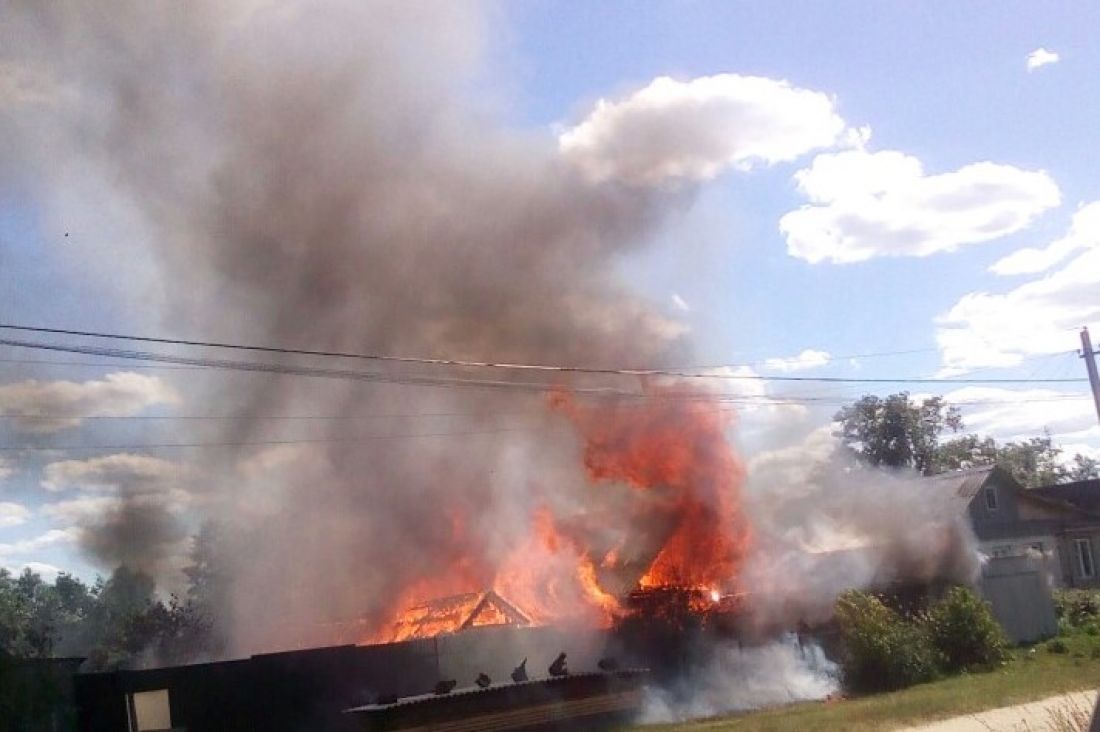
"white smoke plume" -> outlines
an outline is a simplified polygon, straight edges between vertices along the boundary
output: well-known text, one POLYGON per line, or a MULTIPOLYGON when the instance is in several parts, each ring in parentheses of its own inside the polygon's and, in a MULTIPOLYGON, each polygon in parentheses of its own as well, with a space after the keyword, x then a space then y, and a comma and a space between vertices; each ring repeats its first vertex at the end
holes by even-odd
POLYGON ((704 666, 696 670, 677 687, 670 689, 652 689, 648 693, 638 721, 644 724, 670 723, 803 701, 822 699, 840 690, 840 676, 838 667, 826 657, 820 647, 808 641, 803 643, 792 635, 768 644, 741 648, 732 643, 716 649, 711 660, 704 666))

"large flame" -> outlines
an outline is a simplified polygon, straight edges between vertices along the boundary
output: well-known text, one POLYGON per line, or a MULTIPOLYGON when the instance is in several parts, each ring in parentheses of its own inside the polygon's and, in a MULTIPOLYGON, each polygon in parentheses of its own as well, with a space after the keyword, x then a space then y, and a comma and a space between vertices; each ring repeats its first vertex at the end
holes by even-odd
POLYGON ((734 592, 750 534, 740 507, 740 486, 745 473, 726 436, 730 418, 707 391, 691 387, 649 386, 645 399, 622 403, 581 403, 564 388, 550 394, 549 407, 569 419, 583 441, 583 459, 589 484, 594 491, 620 491, 614 517, 593 506, 584 518, 557 516, 545 502, 534 511, 526 537, 495 564, 461 548, 472 546, 465 517, 452 516, 450 545, 460 550, 441 563, 439 570, 406 586, 393 600, 385 621, 369 641, 396 641, 412 623, 436 633, 456 632, 462 624, 461 613, 440 611, 425 624, 426 602, 449 596, 450 604, 460 603, 462 593, 480 593, 491 589, 523 612, 533 623, 576 622, 605 627, 624 611, 620 596, 637 586, 693 588, 708 597, 734 592), (616 520, 621 538, 610 548, 595 540, 600 530, 616 520), (622 558, 624 546, 642 563, 622 558))
POLYGON ((679 586, 732 592, 750 535, 740 508, 740 486, 745 473, 726 436, 729 417, 705 391, 680 387, 649 387, 644 403, 614 407, 582 406, 565 391, 554 393, 552 405, 568 415, 586 441, 584 460, 589 477, 595 484, 624 483, 634 489, 659 494, 654 510, 663 514, 672 529, 639 582, 642 587, 679 586))

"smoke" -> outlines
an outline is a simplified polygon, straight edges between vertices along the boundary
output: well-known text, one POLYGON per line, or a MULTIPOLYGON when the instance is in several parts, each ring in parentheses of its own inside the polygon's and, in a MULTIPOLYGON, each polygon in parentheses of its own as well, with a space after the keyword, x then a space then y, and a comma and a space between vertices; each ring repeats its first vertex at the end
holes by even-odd
MULTIPOLYGON (((690 332, 618 278, 618 265, 673 224, 692 186, 645 187, 585 174, 548 130, 514 130, 487 69, 493 11, 475 3, 342 2, 251 2, 14 4, 0 29, 0 188, 28 192, 46 204, 41 216, 60 231, 73 220, 89 232, 72 264, 107 283, 125 322, 171 336, 326 350, 524 363, 659 367, 691 363, 690 332)), ((201 518, 222 523, 231 607, 221 609, 238 654, 329 639, 301 637, 302 630, 362 617, 376 626, 410 599, 486 589, 529 541, 541 511, 553 518, 558 554, 532 557, 531 566, 555 567, 580 544, 622 554, 637 565, 680 532, 666 565, 697 555, 691 527, 706 528, 709 570, 742 566, 742 586, 755 592, 757 616, 786 621, 829 608, 838 589, 874 580, 885 556, 822 572, 805 549, 851 537, 938 562, 966 554, 916 530, 919 502, 880 480, 838 468, 802 479, 754 465, 748 519, 756 526, 750 552, 743 537, 724 534, 745 522, 739 507, 724 504, 739 487, 741 465, 712 442, 725 425, 706 429, 705 458, 728 473, 719 483, 693 482, 645 498, 688 508, 687 522, 629 521, 625 496, 640 496, 624 463, 595 487, 584 463, 593 453, 576 432, 600 435, 598 410, 578 421, 548 409, 544 391, 474 388, 441 381, 486 373, 399 363, 342 364, 377 372, 384 384, 285 375, 178 372, 169 377, 183 409, 231 418, 175 425, 171 441, 224 443, 225 448, 191 454, 187 483, 115 483, 107 513, 80 520, 82 546, 104 566, 123 560, 157 568, 177 566, 163 555, 201 518), (592 516, 619 516, 623 526, 594 525, 592 516), (435 387, 401 383, 415 377, 437 379, 435 387)), ((542 386, 642 388, 621 379, 565 374, 542 386)), ((792 153, 726 150, 729 159, 786 160, 792 153)), ((615 423, 629 424, 634 401, 615 403, 615 423)), ((540 378, 495 371, 489 378, 514 384, 540 378)), ((833 132, 798 149, 828 144, 833 132)))
POLYGON ((820 647, 812 643, 802 643, 795 637, 789 636, 765 645, 741 648, 731 643, 715 648, 709 662, 691 672, 674 687, 650 689, 638 720, 644 724, 670 723, 802 701, 822 699, 839 691, 839 668, 826 658, 820 647))
MULTIPOLYGON (((550 131, 514 131, 501 122, 507 112, 484 101, 486 38, 492 15, 476 3, 411 3, 214 3, 20 4, 5 11, 2 68, 18 70, 19 92, 0 100, 0 155, 20 185, 42 197, 60 229, 68 217, 97 222, 90 210, 120 213, 107 235, 87 237, 94 264, 138 324, 150 308, 160 333, 242 342, 388 354, 609 366, 682 364, 691 355, 686 329, 616 278, 618 260, 647 244, 676 211, 685 195, 591 182, 561 157, 550 131), (155 272, 156 288, 131 292, 127 267, 155 272)), ((410 583, 445 573, 454 591, 487 586, 506 549, 520 545, 541 505, 560 518, 582 514, 589 494, 577 437, 562 416, 548 413, 542 396, 441 385, 435 388, 318 380, 294 376, 174 374, 183 403, 193 411, 231 414, 234 419, 179 427, 187 439, 230 443, 305 439, 301 445, 202 452, 192 505, 229 527, 235 641, 239 650, 284 647, 291 629, 352 617, 383 618, 410 583), (326 419, 287 421, 303 414, 326 419)), ((177 539, 183 519, 147 495, 122 492, 107 521, 85 523, 85 545, 104 563, 140 556, 177 539)), ((393 379, 442 373, 426 367, 361 365, 393 379)), ((565 386, 593 385, 575 376, 565 386)))
POLYGON ((911 472, 874 469, 863 465, 842 448, 827 425, 814 433, 801 445, 758 455, 750 463, 750 478, 746 491, 746 510, 755 528, 754 550, 746 561, 743 584, 752 589, 749 608, 751 620, 760 630, 792 628, 801 623, 815 624, 830 619, 836 597, 847 589, 882 589, 896 582, 954 581, 973 584, 980 571, 978 548, 968 521, 967 498, 958 494, 957 485, 949 481, 929 481, 911 472))

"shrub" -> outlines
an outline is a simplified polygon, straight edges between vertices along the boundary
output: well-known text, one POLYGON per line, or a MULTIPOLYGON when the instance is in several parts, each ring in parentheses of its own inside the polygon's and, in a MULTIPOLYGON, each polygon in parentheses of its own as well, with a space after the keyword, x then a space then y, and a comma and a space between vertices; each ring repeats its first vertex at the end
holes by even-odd
POLYGON ((968 670, 988 669, 1006 660, 1008 651, 1008 643, 1003 631, 993 616, 988 604, 973 591, 964 587, 956 587, 951 589, 943 599, 933 605, 923 617, 922 622, 943 670, 953 672, 968 670))
POLYGON ((1048 652, 1056 654, 1066 654, 1069 650, 1068 645, 1060 639, 1055 639, 1048 642, 1046 646, 1048 652))
POLYGON ((1080 626, 1100 621, 1100 593, 1093 590, 1071 589, 1067 590, 1058 590, 1053 593, 1056 613, 1059 619, 1072 626, 1080 626))
POLYGON ((849 689, 856 692, 893 690, 931 679, 936 675, 935 655, 927 636, 919 625, 908 622, 873 596, 859 591, 848 591, 837 600, 837 618, 845 649, 842 660, 842 666, 845 682, 849 689))

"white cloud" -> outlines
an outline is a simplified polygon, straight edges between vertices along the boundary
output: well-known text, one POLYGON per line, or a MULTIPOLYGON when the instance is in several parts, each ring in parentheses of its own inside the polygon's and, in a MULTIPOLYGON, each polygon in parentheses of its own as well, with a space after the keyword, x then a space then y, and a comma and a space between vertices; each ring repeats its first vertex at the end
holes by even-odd
POLYGON ((1079 250, 1100 246, 1100 202, 1093 202, 1079 208, 1073 217, 1069 232, 1063 237, 1042 248, 1023 248, 999 260, 990 267, 990 271, 1000 275, 1032 274, 1046 271, 1079 250))
POLYGON ((0 502, 0 528, 4 528, 16 526, 24 523, 30 517, 31 511, 24 506, 18 503, 10 502, 0 502))
POLYGON ((1029 53, 1026 59, 1026 65, 1029 72, 1044 66, 1057 63, 1060 59, 1060 55, 1056 52, 1040 47, 1029 53))
POLYGON ((765 369, 787 372, 798 371, 815 368, 825 365, 831 360, 828 352, 810 349, 806 349, 796 356, 787 358, 771 358, 766 360, 764 365, 765 369))
POLYGON ((559 135, 559 149, 564 156, 594 181, 618 180, 633 185, 650 185, 679 180, 697 181, 710 179, 732 167, 743 169, 793 160, 808 152, 837 144, 845 130, 845 122, 836 112, 834 100, 823 93, 791 86, 787 81, 732 74, 723 74, 682 81, 659 76, 647 86, 621 99, 600 99, 585 120, 559 135))
POLYGON ((690 312, 692 308, 678 293, 672 293, 671 298, 674 307, 682 312, 690 312))
POLYGON ((1041 436, 1046 429, 1056 436, 1076 433, 1090 428, 1095 424, 1096 414, 1091 396, 1085 393, 1060 391, 1042 388, 1012 389, 984 386, 967 386, 943 394, 944 400, 961 408, 967 432, 991 436, 1001 441, 1026 439, 1041 436))
POLYGON ((120 453, 82 460, 66 460, 50 463, 44 467, 42 485, 47 490, 56 492, 74 488, 89 491, 132 495, 162 492, 177 487, 187 474, 188 470, 178 463, 145 455, 120 453))
POLYGON ((15 427, 27 432, 48 433, 80 425, 84 418, 111 415, 127 416, 135 414, 149 406, 179 403, 179 397, 175 390, 160 378, 128 372, 110 373, 102 379, 82 382, 28 380, 0 386, 0 410, 20 416, 12 421, 15 427))
POLYGON ((14 465, 10 459, 2 457, 0 457, 0 480, 4 480, 12 475, 16 472, 14 465))
POLYGON ((78 532, 74 529, 52 529, 34 538, 8 543, 0 543, 0 557, 5 557, 13 555, 23 555, 39 551, 48 547, 66 543, 71 543, 77 539, 78 532))
POLYGON ((1026 228, 1038 214, 1060 204, 1060 190, 1048 174, 990 162, 973 163, 947 173, 926 175, 918 158, 893 150, 874 152, 855 149, 817 155, 810 167, 795 173, 796 186, 811 202, 784 215, 778 224, 791 255, 812 262, 854 263, 880 256, 924 256, 998 238, 1026 228))
POLYGON ((731 367, 727 366, 706 371, 710 375, 736 378, 714 379, 712 388, 733 402, 739 420, 738 431, 741 436, 751 432, 764 433, 774 430, 789 431, 794 425, 803 423, 810 413, 805 405, 785 400, 770 394, 767 381, 756 378, 757 372, 749 366, 731 367))
POLYGON ((40 509, 41 514, 59 523, 69 527, 85 524, 118 508, 122 502, 117 497, 99 495, 97 496, 87 496, 45 504, 40 509))
POLYGON ((945 376, 977 368, 1015 366, 1028 356, 1066 352, 1079 346, 1077 331, 1081 325, 1100 321, 1100 248, 1092 248, 1081 253, 1050 275, 1030 281, 1004 293, 971 292, 965 295, 946 313, 937 318, 937 341, 941 349, 945 376))

